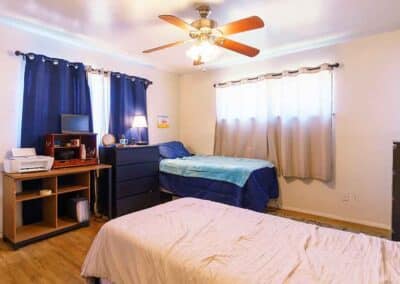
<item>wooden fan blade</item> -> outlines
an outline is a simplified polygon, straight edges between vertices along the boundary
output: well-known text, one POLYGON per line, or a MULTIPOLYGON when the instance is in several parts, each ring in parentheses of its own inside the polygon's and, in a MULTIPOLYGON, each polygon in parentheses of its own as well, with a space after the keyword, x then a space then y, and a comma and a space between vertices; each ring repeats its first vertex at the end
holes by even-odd
POLYGON ((257 16, 253 16, 251 17, 245 18, 240 20, 229 23, 223 26, 216 28, 219 30, 224 34, 222 35, 227 35, 236 34, 242 32, 256 29, 264 27, 264 23, 262 19, 257 16))
POLYGON ((179 41, 172 43, 164 45, 150 49, 142 51, 144 53, 149 53, 160 50, 171 47, 176 46, 182 44, 186 42, 186 40, 181 40, 183 41, 179 41))
POLYGON ((195 28, 186 22, 179 18, 175 16, 171 15, 159 15, 159 18, 169 23, 187 31, 192 31, 197 29, 195 28))
POLYGON ((253 57, 259 54, 259 49, 240 43, 226 38, 220 37, 215 42, 215 44, 219 46, 230 50, 247 56, 252 57, 253 57))

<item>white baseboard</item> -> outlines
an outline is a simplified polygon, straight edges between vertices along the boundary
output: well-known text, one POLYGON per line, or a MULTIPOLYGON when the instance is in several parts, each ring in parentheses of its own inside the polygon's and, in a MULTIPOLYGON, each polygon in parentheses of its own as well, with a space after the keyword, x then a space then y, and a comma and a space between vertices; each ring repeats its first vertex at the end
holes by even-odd
POLYGON ((270 207, 277 208, 287 210, 294 211, 307 214, 324 217, 341 221, 349 222, 362 225, 378 228, 380 229, 391 230, 391 226, 389 226, 385 224, 364 220, 349 218, 344 218, 340 216, 338 216, 334 214, 329 214, 311 210, 306 210, 294 207, 286 206, 283 205, 278 207, 274 206, 270 207))

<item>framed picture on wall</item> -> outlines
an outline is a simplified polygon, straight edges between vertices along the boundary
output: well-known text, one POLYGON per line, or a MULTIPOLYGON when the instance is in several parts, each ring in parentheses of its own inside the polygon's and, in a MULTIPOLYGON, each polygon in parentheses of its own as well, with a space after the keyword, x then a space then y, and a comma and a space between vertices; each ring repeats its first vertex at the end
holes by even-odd
POLYGON ((158 115, 157 126, 159 128, 169 128, 169 117, 166 115, 158 115))

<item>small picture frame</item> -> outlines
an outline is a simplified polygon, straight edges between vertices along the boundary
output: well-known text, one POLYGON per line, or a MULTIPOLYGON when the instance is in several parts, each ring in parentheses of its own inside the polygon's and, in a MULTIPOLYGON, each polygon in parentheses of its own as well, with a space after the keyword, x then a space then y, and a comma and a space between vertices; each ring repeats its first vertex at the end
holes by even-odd
POLYGON ((157 120, 157 127, 160 128, 169 128, 169 119, 168 115, 158 115, 157 120))

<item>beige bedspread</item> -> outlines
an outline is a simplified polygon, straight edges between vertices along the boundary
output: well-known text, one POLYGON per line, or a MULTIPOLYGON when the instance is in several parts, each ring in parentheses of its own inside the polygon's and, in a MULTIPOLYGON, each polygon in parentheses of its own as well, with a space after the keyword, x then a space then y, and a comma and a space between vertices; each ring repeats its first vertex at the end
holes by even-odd
POLYGON ((400 283, 400 243, 369 236, 330 229, 208 201, 190 198, 184 198, 121 217, 106 223, 101 229, 92 245, 82 268, 82 275, 86 277, 92 276, 104 278, 116 283, 268 283, 400 283))

